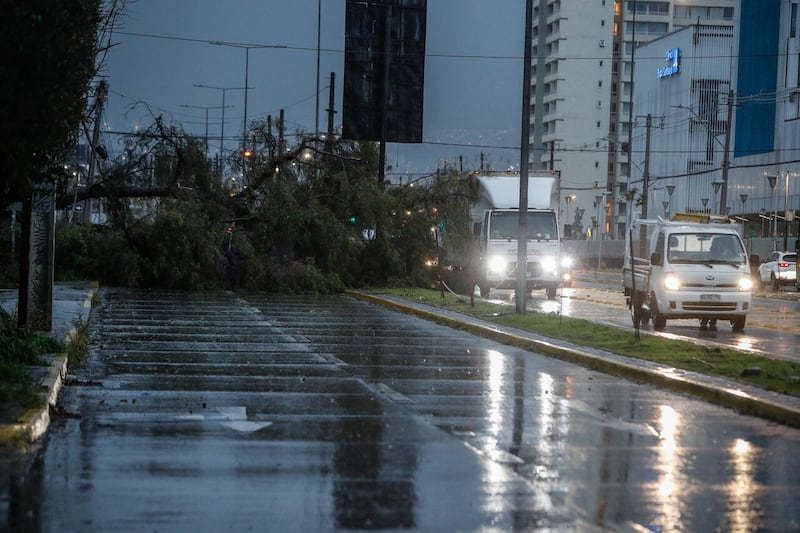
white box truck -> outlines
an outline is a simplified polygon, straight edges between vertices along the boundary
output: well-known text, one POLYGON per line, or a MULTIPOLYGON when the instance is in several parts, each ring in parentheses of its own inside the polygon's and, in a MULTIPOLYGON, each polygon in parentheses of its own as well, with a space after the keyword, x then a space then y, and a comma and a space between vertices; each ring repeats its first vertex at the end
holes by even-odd
POLYGON ((635 327, 648 323, 651 318, 655 330, 663 329, 668 319, 700 319, 700 328, 715 327, 717 319, 729 321, 734 331, 741 331, 745 326, 746 316, 750 309, 752 284, 749 261, 737 224, 731 222, 725 217, 706 215, 678 215, 671 221, 661 220, 634 220, 629 224, 623 270, 623 288, 635 327))
MULTIPOLYGON (((479 201, 470 208, 474 236, 477 242, 477 257, 473 257, 473 267, 482 295, 497 289, 512 289, 516 287, 517 272, 519 223, 519 173, 478 171, 474 173, 480 184, 479 201)), ((527 263, 524 270, 527 290, 544 289, 549 300, 555 298, 557 289, 561 283, 562 264, 566 256, 562 249, 558 224, 559 176, 557 172, 529 172, 528 183, 527 245, 527 263)))

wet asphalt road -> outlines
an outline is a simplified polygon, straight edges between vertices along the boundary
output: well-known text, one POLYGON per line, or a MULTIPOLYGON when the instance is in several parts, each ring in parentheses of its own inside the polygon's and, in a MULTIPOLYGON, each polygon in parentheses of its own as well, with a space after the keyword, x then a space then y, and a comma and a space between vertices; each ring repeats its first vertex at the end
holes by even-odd
POLYGON ((72 375, 59 403, 63 411, 52 423, 27 484, 19 489, 12 520, 23 531, 333 531, 367 529, 434 531, 647 531, 790 531, 800 529, 800 431, 513 348, 343 296, 310 298, 259 295, 154 293, 101 290, 102 306, 92 314, 93 355, 89 364, 72 375))

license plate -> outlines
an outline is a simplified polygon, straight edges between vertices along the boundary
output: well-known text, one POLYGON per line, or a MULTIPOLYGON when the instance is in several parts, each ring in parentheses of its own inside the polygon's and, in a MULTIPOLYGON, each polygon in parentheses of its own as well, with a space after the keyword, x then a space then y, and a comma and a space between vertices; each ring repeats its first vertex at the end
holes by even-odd
POLYGON ((703 301, 719 301, 720 299, 720 295, 718 294, 701 294, 700 296, 700 300, 703 301))

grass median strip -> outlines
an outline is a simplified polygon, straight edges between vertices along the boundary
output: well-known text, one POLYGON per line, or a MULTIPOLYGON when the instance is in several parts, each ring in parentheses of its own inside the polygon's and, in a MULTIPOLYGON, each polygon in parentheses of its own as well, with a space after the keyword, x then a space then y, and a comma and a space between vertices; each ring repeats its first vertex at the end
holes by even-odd
POLYGON ((390 295, 460 313, 494 323, 536 333, 580 345, 599 349, 625 356, 649 361, 680 369, 726 378, 761 387, 768 390, 800 397, 800 364, 773 359, 756 354, 721 348, 701 345, 686 341, 666 339, 658 336, 642 335, 639 341, 635 339, 633 328, 623 329, 594 323, 553 313, 528 312, 524 315, 515 314, 514 307, 476 299, 474 307, 467 298, 433 290, 413 288, 386 288, 374 292, 390 295))

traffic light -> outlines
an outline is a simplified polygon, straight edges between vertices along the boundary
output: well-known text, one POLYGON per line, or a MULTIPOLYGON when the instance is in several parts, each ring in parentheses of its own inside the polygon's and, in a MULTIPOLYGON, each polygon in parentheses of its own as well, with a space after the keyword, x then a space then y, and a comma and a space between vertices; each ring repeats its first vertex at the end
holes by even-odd
POLYGON ((354 215, 352 215, 348 217, 348 223, 353 224, 355 224, 357 220, 357 217, 354 215))
POLYGON ((233 226, 227 226, 226 231, 228 234, 232 234, 233 230, 233 226))

